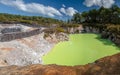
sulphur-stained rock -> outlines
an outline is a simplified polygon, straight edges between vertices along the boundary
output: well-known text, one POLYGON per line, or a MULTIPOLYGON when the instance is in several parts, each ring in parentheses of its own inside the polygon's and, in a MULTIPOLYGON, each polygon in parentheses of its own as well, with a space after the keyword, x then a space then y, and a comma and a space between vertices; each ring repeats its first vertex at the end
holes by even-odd
POLYGON ((34 65, 24 66, 20 67, 22 66, 13 66, 1 67, 0 70, 0 75, 120 75, 120 53, 118 54, 116 54, 112 56, 110 56, 100 59, 93 63, 81 66, 66 66, 50 65, 42 65, 38 64, 34 65))

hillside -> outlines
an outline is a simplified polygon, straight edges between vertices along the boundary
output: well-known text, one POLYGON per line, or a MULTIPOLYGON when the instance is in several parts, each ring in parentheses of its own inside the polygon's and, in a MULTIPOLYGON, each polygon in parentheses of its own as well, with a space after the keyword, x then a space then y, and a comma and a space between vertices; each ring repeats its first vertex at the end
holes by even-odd
POLYGON ((52 24, 60 24, 64 22, 61 21, 56 19, 43 17, 37 16, 30 16, 16 15, 4 13, 0 13, 0 22, 5 23, 22 23, 34 25, 45 25, 43 26, 47 25, 48 26, 52 24))

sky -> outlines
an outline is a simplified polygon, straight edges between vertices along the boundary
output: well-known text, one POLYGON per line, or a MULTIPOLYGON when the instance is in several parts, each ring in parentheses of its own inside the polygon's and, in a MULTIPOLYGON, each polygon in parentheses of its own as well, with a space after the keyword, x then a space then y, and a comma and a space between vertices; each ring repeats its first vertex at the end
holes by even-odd
POLYGON ((18 14, 19 15, 34 16, 39 16, 48 17, 64 20, 66 20, 72 17, 76 12, 81 13, 84 11, 87 11, 91 9, 97 9, 102 6, 106 8, 110 8, 111 6, 115 4, 119 6, 120 8, 120 0, 0 0, 0 13, 18 14))

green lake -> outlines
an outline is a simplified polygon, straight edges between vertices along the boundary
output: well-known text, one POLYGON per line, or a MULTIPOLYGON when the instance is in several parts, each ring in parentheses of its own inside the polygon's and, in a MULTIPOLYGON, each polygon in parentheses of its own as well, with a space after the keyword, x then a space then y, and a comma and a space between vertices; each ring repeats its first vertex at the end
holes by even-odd
POLYGON ((61 42, 56 45, 55 46, 49 53, 44 56, 43 55, 43 60, 44 64, 50 64, 65 65, 71 66, 78 65, 82 65, 94 62, 95 61, 100 58, 111 55, 115 54, 119 52, 120 52, 120 48, 116 47, 115 44, 114 44, 110 41, 105 39, 101 39, 100 36, 101 35, 93 34, 74 34, 69 36, 70 37, 69 41, 61 42))

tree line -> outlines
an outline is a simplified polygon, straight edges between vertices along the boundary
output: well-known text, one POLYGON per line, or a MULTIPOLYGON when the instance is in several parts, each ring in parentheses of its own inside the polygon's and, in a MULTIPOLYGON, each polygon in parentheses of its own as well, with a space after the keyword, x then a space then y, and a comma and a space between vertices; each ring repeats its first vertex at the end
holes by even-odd
POLYGON ((68 22, 68 23, 72 22, 70 23, 79 23, 77 24, 82 23, 95 23, 106 24, 110 23, 108 24, 120 24, 120 8, 116 5, 114 5, 110 8, 106 8, 102 7, 98 9, 94 9, 87 11, 82 12, 81 14, 79 13, 74 14, 71 20, 69 21, 68 22))
POLYGON ((34 25, 45 25, 49 26, 47 25, 57 24, 61 24, 62 22, 63 21, 55 19, 49 18, 48 18, 37 16, 25 16, 19 15, 15 15, 4 13, 0 13, 0 22, 3 23, 24 23, 34 25))

